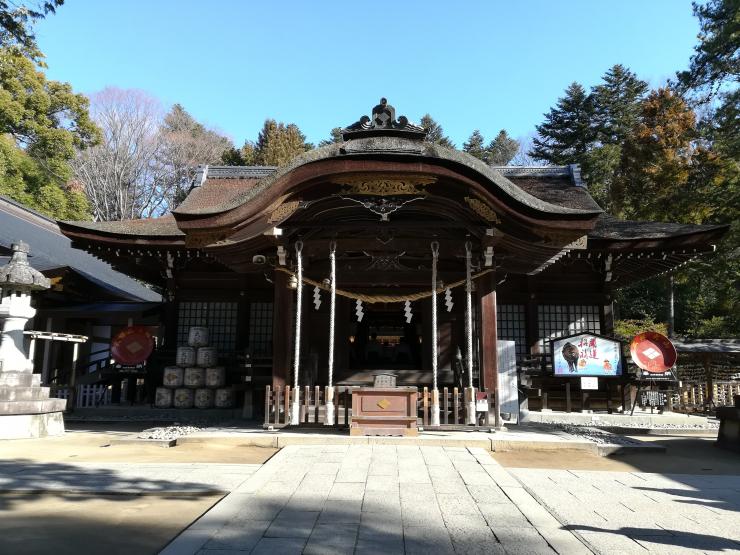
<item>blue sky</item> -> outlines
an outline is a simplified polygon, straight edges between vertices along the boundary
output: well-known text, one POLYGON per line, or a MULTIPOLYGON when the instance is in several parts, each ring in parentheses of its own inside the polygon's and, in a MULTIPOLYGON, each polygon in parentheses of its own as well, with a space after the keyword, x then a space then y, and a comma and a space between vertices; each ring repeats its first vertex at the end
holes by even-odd
POLYGON ((144 89, 167 105, 178 102, 201 121, 230 135, 238 145, 256 135, 266 117, 297 123, 312 142, 325 138, 332 127, 348 125, 370 110, 385 95, 398 112, 415 122, 429 111, 459 146, 476 127, 489 139, 502 127, 515 137, 528 136, 571 81, 593 86, 611 65, 622 62, 655 87, 687 65, 699 30, 689 0, 601 0, 419 1, 379 2, 318 0, 253 2, 233 0, 67 0, 64 6, 37 26, 38 41, 47 58, 49 78, 71 82, 77 92, 91 93, 108 86, 144 89))

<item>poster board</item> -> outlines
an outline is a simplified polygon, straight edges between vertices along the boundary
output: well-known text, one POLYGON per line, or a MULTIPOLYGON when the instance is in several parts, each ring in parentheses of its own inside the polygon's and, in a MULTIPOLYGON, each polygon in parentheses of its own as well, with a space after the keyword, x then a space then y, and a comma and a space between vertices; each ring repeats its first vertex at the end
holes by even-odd
POLYGON ((623 365, 621 343, 616 340, 589 333, 580 333, 556 339, 551 342, 553 371, 555 377, 617 377, 622 375, 623 365))

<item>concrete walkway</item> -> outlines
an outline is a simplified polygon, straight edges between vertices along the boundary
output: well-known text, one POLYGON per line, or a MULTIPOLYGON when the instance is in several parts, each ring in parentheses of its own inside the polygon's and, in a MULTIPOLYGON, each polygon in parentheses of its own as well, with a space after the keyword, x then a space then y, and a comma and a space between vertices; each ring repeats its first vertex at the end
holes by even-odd
POLYGON ((252 476, 173 541, 162 553, 168 555, 245 553, 260 554, 409 554, 466 553, 578 554, 592 552, 544 508, 482 448, 406 445, 293 445, 284 448, 252 476))

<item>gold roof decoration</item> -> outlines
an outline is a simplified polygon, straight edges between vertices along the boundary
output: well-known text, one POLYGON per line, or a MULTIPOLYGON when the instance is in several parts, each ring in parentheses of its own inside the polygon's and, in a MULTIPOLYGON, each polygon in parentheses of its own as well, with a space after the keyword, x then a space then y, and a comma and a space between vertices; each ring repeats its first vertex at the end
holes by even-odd
POLYGON ((341 193, 348 194, 375 196, 381 196, 426 195, 425 186, 436 182, 436 177, 425 175, 412 175, 400 173, 394 174, 390 173, 386 174, 371 173, 369 174, 351 174, 334 178, 333 183, 346 186, 341 193))

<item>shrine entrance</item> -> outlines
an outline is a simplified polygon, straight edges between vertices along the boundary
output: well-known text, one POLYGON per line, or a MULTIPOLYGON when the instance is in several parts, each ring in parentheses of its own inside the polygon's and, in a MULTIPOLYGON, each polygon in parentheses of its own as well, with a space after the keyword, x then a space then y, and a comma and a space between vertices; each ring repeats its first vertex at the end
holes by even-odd
POLYGON ((422 366, 421 345, 423 341, 420 318, 406 317, 397 305, 374 305, 366 311, 361 322, 355 324, 356 332, 350 336, 350 370, 375 370, 379 369, 398 370, 420 370, 422 366))

